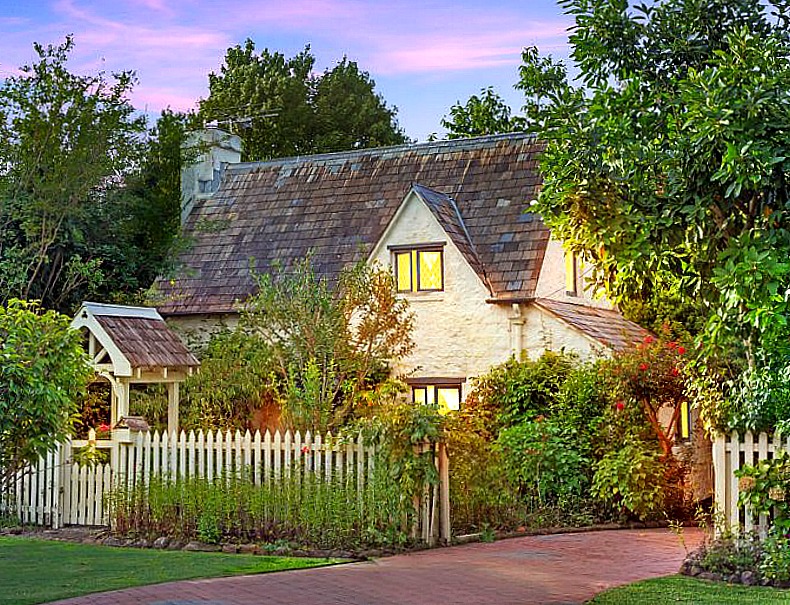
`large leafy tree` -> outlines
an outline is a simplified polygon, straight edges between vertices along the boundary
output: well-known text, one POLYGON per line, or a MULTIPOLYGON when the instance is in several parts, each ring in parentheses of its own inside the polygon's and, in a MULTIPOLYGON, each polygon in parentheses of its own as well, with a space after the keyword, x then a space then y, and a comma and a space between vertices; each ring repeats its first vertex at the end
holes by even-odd
POLYGON ((68 437, 77 408, 77 399, 87 383, 91 370, 82 346, 80 333, 69 328, 69 318, 53 311, 44 312, 35 304, 13 299, 5 306, 0 306, 0 493, 12 482, 15 474, 27 464, 34 462, 68 437))
POLYGON ((102 212, 110 191, 117 186, 136 159, 145 122, 137 116, 126 98, 133 84, 133 74, 126 72, 107 77, 103 74, 80 76, 67 71, 66 62, 74 41, 69 38, 62 45, 45 47, 35 44, 39 62, 21 67, 22 75, 8 77, 0 86, 0 302, 12 296, 41 299, 48 306, 68 308, 76 290, 104 282, 102 262, 90 244, 89 227, 102 212))
POLYGON ((318 75, 314 74, 315 58, 307 47, 292 58, 265 49, 258 54, 253 41, 248 39, 244 44, 229 48, 219 73, 209 73, 209 96, 200 102, 199 116, 204 122, 215 121, 243 137, 245 159, 252 160, 404 143, 408 140, 396 122, 396 109, 388 107, 382 96, 375 92, 375 83, 366 72, 360 71, 356 63, 345 58, 336 66, 318 75))
POLYGON ((158 275, 179 229, 181 148, 187 117, 166 110, 147 133, 145 119, 137 114, 127 99, 134 82, 133 73, 77 75, 69 71, 67 61, 74 42, 69 38, 60 46, 35 46, 39 61, 21 68, 22 75, 7 78, 0 86, 0 290, 0 303, 14 297, 41 300, 45 306, 70 313, 84 298, 127 300, 136 298, 158 275))
POLYGON ((568 83, 563 65, 538 56, 533 49, 525 51, 519 86, 527 93, 527 116, 546 144, 541 163, 545 181, 537 206, 554 233, 595 265, 594 278, 614 300, 627 306, 635 301, 673 301, 673 305, 690 307, 704 320, 703 343, 709 358, 729 365, 729 374, 760 365, 765 352, 784 348, 788 335, 788 288, 790 284, 790 198, 790 44, 787 0, 664 0, 646 5, 620 0, 563 0, 562 4, 576 20, 570 37, 573 59, 582 72, 578 88, 568 83))
POLYGON ((512 132, 523 130, 527 126, 522 116, 512 116, 511 109, 502 97, 496 93, 492 87, 482 89, 480 95, 472 95, 463 105, 459 102, 452 106, 449 111, 449 116, 444 117, 441 121, 442 127, 446 129, 448 138, 453 139, 512 132))

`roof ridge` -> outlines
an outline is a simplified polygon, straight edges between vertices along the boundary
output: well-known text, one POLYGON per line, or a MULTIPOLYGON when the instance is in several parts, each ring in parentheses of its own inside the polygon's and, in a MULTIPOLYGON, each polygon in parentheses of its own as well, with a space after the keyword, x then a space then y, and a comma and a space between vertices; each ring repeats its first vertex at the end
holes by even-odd
POLYGON ((405 151, 426 151, 431 148, 435 148, 437 152, 446 149, 456 149, 460 150, 477 147, 483 142, 488 141, 493 142, 503 140, 522 140, 537 139, 536 135, 524 132, 513 132, 454 139, 447 139, 390 146, 382 146, 369 148, 291 156, 266 160, 234 163, 226 165, 226 170, 237 171, 246 171, 261 167, 266 167, 311 161, 327 161, 345 159, 353 159, 381 153, 397 153, 405 151))

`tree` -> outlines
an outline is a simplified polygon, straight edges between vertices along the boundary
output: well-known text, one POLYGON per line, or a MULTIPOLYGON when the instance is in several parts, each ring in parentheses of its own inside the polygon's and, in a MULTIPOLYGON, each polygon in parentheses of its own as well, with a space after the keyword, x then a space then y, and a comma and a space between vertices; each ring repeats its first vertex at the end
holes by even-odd
POLYGON ((34 462, 68 437, 77 406, 78 397, 87 383, 91 370, 82 346, 80 333, 69 328, 69 318, 54 311, 43 312, 39 305, 13 299, 4 307, 0 306, 0 493, 12 481, 15 474, 27 464, 34 462))
POLYGON ((511 109, 503 99, 494 91, 492 86, 481 90, 480 96, 472 95, 463 106, 458 102, 450 108, 449 120, 446 116, 441 121, 442 127, 446 129, 448 138, 452 139, 520 131, 525 129, 526 124, 523 118, 519 116, 511 116, 511 109))
POLYGON ((132 72, 115 73, 109 80, 103 73, 79 77, 66 69, 68 52, 74 47, 70 37, 58 47, 34 45, 39 58, 37 63, 21 67, 22 75, 7 77, 0 87, 0 303, 14 296, 29 299, 41 299, 46 306, 67 309, 73 304, 80 289, 89 291, 106 281, 101 255, 91 245, 89 232, 113 191, 136 162, 145 119, 136 116, 127 98, 134 81, 132 72))
POLYGON ((411 337, 413 318, 408 309, 408 302, 397 296, 392 275, 384 269, 372 268, 361 262, 343 271, 334 286, 316 273, 309 256, 288 269, 282 268, 270 274, 257 275, 258 293, 249 298, 242 321, 242 327, 261 338, 271 355, 280 386, 280 395, 286 420, 296 429, 338 427, 348 420, 357 397, 364 390, 387 376, 390 363, 408 354, 413 348, 411 337))
POLYGON ((594 279, 617 303, 673 297, 682 305, 691 304, 705 319, 701 341, 708 359, 729 366, 729 376, 765 362, 767 352, 786 349, 790 263, 788 180, 790 171, 790 49, 788 0, 664 0, 647 6, 620 0, 564 0, 562 4, 576 20, 571 36, 572 58, 581 70, 581 88, 568 83, 563 64, 539 58, 534 48, 525 52, 519 85, 528 96, 527 117, 547 145, 540 162, 544 180, 537 207, 555 235, 595 266, 594 279))
POLYGON ((262 160, 279 157, 403 143, 407 141, 395 118, 396 108, 388 108, 382 97, 374 91, 375 83, 366 72, 360 71, 356 63, 345 58, 335 67, 318 76, 314 75, 315 58, 307 47, 292 58, 265 49, 256 55, 254 42, 248 38, 244 44, 229 48, 219 73, 209 73, 209 97, 200 101, 199 117, 205 122, 214 121, 237 132, 244 139, 244 155, 246 160, 262 160))

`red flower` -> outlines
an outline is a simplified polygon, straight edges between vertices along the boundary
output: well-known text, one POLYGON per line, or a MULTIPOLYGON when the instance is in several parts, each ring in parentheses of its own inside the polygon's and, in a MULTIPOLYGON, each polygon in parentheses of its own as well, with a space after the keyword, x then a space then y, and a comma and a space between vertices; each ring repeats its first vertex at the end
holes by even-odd
POLYGON ((623 401, 617 401, 615 405, 615 407, 618 411, 622 411, 623 410, 625 406, 623 401))
POLYGON ((671 371, 671 375, 676 377, 677 376, 681 373, 677 367, 673 367, 671 371))
POLYGON ((646 371, 648 368, 648 364, 643 362, 639 366, 639 370, 642 371, 646 371))
POLYGON ((647 335, 646 337, 645 335, 644 342, 646 344, 651 344, 653 343, 655 339, 651 335, 647 335))
POLYGON ((677 343, 673 341, 669 341, 666 346, 670 349, 674 349, 677 345, 677 343))
POLYGON ((683 346, 679 346, 677 349, 678 354, 680 355, 684 355, 686 351, 686 350, 683 346))
POLYGON ((108 432, 110 431, 110 427, 107 423, 103 423, 98 426, 96 430, 100 432, 108 432))
POLYGON ((310 447, 306 445, 304 446, 302 446, 301 451, 302 454, 308 454, 310 451, 310 447))

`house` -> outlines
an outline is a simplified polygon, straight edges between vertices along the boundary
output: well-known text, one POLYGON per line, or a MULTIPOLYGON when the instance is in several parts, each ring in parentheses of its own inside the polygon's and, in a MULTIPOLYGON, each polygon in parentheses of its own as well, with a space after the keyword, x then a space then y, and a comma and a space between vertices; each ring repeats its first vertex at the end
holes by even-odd
POLYGON ((158 310, 176 330, 202 339, 219 325, 232 325, 254 286, 250 266, 263 273, 277 263, 286 265, 311 253, 316 271, 331 280, 346 266, 363 258, 391 268, 401 295, 408 299, 415 316, 415 351, 394 369, 411 384, 414 401, 435 401, 451 409, 461 405, 472 379, 522 351, 535 358, 545 350, 572 350, 587 358, 628 346, 648 333, 586 290, 578 261, 565 253, 538 216, 528 211, 541 183, 536 164, 541 145, 529 134, 509 134, 240 164, 239 138, 212 129, 203 138, 210 148, 183 176, 184 231, 191 244, 180 256, 180 271, 174 278, 158 280, 158 310))

